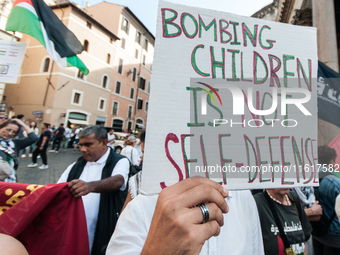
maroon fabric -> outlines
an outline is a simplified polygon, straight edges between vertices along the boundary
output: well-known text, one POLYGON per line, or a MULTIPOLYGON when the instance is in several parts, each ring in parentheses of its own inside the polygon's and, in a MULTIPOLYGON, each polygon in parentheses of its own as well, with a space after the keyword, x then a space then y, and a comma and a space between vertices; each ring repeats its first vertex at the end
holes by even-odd
POLYGON ((6 234, 13 236, 23 243, 30 255, 72 255, 76 254, 89 255, 89 246, 85 214, 83 204, 81 198, 76 198, 70 193, 66 183, 56 184, 51 184, 43 186, 15 183, 8 183, 0 182, 0 232, 6 234))

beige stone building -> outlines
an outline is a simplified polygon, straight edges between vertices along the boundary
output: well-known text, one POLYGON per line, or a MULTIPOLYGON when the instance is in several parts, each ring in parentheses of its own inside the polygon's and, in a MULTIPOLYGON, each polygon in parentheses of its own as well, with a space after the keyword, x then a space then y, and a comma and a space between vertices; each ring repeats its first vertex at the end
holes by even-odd
MULTIPOLYGON (((340 1, 336 0, 274 0, 273 2, 252 15, 252 17, 264 19, 273 21, 305 26, 313 26, 317 28, 317 33, 318 55, 319 60, 337 72, 339 72, 340 46, 340 1)), ((340 128, 328 122, 319 119, 318 128, 318 145, 327 145, 336 137, 340 134, 340 128)))
POLYGON ((30 36, 24 34, 21 41, 29 43, 27 49, 18 84, 8 84, 6 88, 3 103, 16 114, 23 113, 27 119, 36 119, 42 111, 41 121, 57 125, 61 123, 73 126, 81 124, 90 125, 96 124, 108 126, 114 126, 118 132, 128 128, 135 129, 136 123, 140 123, 141 127, 146 125, 149 81, 150 81, 154 38, 136 17, 123 6, 114 5, 113 11, 106 14, 108 26, 89 12, 67 1, 64 1, 50 7, 62 21, 76 36, 84 46, 85 50, 79 57, 91 72, 86 77, 75 68, 59 68, 50 57, 45 49, 37 40, 30 36), (139 48, 140 55, 135 59, 132 51, 137 29, 146 34, 143 38, 148 38, 148 46, 147 50, 139 48), (125 12, 129 23, 130 36, 124 36, 121 23, 125 12), (121 46, 125 38, 125 49, 121 46), (146 57, 143 63, 143 52, 146 57), (141 85, 138 89, 138 81, 141 85))
POLYGON ((129 8, 123 6, 110 3, 104 1, 93 6, 87 4, 85 10, 89 14, 97 20, 120 38, 120 41, 116 41, 117 49, 116 54, 113 60, 116 67, 114 71, 115 75, 112 85, 112 91, 109 103, 108 115, 112 115, 110 124, 116 129, 132 130, 139 127, 142 128, 145 126, 149 100, 150 83, 153 59, 155 38, 133 13, 129 8))

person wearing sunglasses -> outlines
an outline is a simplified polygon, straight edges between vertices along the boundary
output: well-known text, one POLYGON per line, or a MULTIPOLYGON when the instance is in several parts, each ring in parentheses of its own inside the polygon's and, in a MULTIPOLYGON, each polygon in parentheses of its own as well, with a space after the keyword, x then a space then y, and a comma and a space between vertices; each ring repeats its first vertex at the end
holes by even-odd
POLYGON ((0 112, 0 125, 5 122, 8 118, 7 113, 3 112, 0 112))

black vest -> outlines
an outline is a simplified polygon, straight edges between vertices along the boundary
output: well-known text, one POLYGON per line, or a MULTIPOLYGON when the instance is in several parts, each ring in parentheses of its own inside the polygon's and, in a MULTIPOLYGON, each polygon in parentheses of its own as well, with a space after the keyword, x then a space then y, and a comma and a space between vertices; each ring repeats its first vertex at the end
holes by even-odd
MULTIPOLYGON (((91 255, 104 255, 108 244, 113 233, 120 213, 125 202, 126 197, 128 193, 128 184, 124 191, 119 190, 109 193, 101 193, 100 197, 100 201, 98 217, 94 239, 92 248, 91 255)), ((121 159, 126 157, 116 153, 115 154, 111 148, 110 153, 103 169, 101 179, 111 177, 112 172, 117 162, 121 159)), ((83 157, 80 157, 72 168, 70 172, 67 180, 68 182, 74 179, 79 179, 80 176, 87 162, 83 157)))

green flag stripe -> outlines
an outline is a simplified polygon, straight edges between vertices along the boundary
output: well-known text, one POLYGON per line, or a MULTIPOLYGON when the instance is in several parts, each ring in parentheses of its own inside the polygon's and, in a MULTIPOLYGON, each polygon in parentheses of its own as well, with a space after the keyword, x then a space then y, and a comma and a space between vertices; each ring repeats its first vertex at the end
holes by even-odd
POLYGON ((69 56, 71 57, 67 57, 67 66, 70 67, 76 67, 85 75, 86 75, 90 72, 89 71, 82 61, 76 56, 69 56))
POLYGON ((46 47, 43 35, 41 29, 41 24, 38 18, 30 11, 25 8, 19 6, 15 6, 11 12, 11 13, 7 21, 6 27, 6 31, 17 31, 23 33, 28 34, 35 38, 46 48, 46 47))

